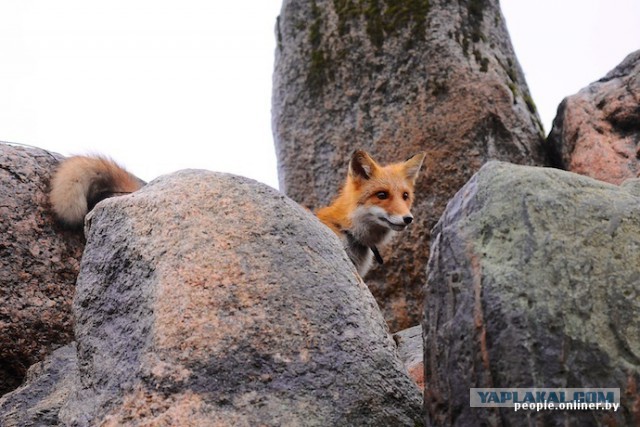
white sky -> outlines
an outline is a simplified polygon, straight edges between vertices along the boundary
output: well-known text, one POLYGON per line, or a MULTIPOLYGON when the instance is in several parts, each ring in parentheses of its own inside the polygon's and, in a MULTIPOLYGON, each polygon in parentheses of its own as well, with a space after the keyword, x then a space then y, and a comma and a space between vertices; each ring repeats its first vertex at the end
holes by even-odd
MULTIPOLYGON (((113 0, 100 2, 87 0, 0 0, 0 140, 34 145, 67 155, 95 152, 109 155, 146 181, 182 168, 203 168, 248 176, 278 188, 270 115, 271 85, 275 45, 274 26, 282 0, 251 0, 240 2, 201 0, 113 0)), ((560 100, 606 74, 630 52, 640 48, 640 0, 501 0, 513 42, 547 132, 560 100)))
POLYGON ((640 0, 501 0, 502 9, 518 59, 525 73, 528 85, 541 117, 546 133, 549 133, 558 106, 563 98, 577 92, 591 83, 603 77, 629 54, 640 49, 640 0))

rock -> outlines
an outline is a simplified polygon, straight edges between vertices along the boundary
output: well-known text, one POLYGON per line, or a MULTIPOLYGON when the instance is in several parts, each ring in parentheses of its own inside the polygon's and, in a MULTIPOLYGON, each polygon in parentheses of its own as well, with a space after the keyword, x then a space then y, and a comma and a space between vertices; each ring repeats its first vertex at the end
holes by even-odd
POLYGON ((621 185, 621 187, 625 189, 630 193, 635 196, 640 197, 640 179, 638 178, 632 178, 624 181, 621 185))
POLYGON ((416 220, 411 229, 385 248, 382 254, 386 262, 367 276, 367 283, 379 302, 393 331, 420 323, 422 296, 431 230, 451 197, 488 159, 496 159, 525 164, 544 164, 542 128, 522 72, 515 56, 497 0, 471 0, 467 2, 432 1, 360 2, 353 0, 285 0, 277 24, 277 44, 273 91, 272 117, 281 191, 305 206, 315 209, 328 205, 346 177, 349 158, 356 149, 364 149, 383 164, 400 161, 422 151, 427 151, 426 171, 418 181, 414 214, 416 220))
POLYGON ((424 333, 427 423, 435 425, 523 425, 525 418, 528 425, 636 425, 640 417, 636 384, 640 381, 640 214, 638 196, 623 188, 559 170, 518 166, 492 161, 483 167, 452 199, 435 229, 428 271, 423 327, 424 333), (517 413, 510 408, 469 408, 469 389, 473 387, 533 387, 565 388, 598 387, 620 388, 622 407, 618 412, 588 411, 552 411, 517 413))
POLYGON ((73 340, 71 304, 84 243, 83 235, 65 230, 56 225, 48 207, 47 188, 50 177, 61 156, 39 149, 26 148, 0 142, 0 395, 17 387, 22 381, 29 367, 55 349, 73 340))
POLYGON ((202 171, 183 171, 157 179, 136 193, 103 201, 88 215, 85 232, 87 239, 74 304, 78 358, 78 383, 59 413, 61 423, 68 426, 158 425, 422 425, 422 400, 420 392, 406 374, 376 302, 341 249, 337 237, 304 209, 269 187, 244 178, 202 171))
POLYGON ((640 49, 625 58, 623 62, 601 79, 593 83, 576 94, 564 99, 560 106, 548 139, 548 143, 555 166, 610 183, 619 184, 628 178, 637 178, 640 173, 640 150, 637 143, 640 137, 640 49))
POLYGON ((56 426, 61 425, 58 416, 60 408, 66 401, 75 384, 77 377, 76 345, 72 343, 55 351, 42 362, 32 365, 28 370, 25 383, 13 392, 6 394, 0 399, 0 425, 7 427, 49 426, 56 426))
POLYGON ((409 375, 422 391, 424 388, 424 375, 423 354, 424 356, 423 346, 422 327, 420 325, 397 332, 393 336, 398 348, 399 357, 407 370, 409 375))

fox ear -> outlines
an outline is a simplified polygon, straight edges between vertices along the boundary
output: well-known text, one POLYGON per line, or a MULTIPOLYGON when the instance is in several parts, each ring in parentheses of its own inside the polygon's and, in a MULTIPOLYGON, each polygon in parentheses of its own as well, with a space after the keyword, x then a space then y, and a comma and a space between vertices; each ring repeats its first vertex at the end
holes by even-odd
POLYGON ((423 152, 424 153, 419 153, 413 156, 406 161, 404 165, 405 172, 407 179, 411 180, 415 183, 417 179, 423 162, 427 154, 423 152))
POLYGON ((350 161, 349 168, 349 174, 352 178, 359 179, 363 179, 367 180, 371 178, 374 174, 375 170, 377 166, 376 162, 363 150, 357 150, 353 155, 350 161))

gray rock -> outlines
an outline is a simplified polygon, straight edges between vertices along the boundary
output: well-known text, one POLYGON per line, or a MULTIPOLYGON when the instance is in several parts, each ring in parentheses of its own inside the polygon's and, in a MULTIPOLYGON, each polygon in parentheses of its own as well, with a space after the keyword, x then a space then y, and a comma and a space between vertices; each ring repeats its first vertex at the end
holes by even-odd
POLYGON ((423 357, 424 353, 423 346, 422 326, 418 325, 395 333, 393 337, 398 347, 398 354, 408 373, 420 389, 424 389, 424 374, 423 357))
POLYGON ((58 418, 60 408, 74 388, 77 375, 77 362, 75 345, 73 343, 54 351, 45 361, 34 364, 28 370, 24 384, 17 389, 4 395, 0 400, 0 425, 5 427, 56 426, 61 425, 58 418))
POLYGON ((635 196, 640 197, 640 178, 632 178, 625 180, 621 185, 621 187, 625 189, 630 193, 635 196))
POLYGON ((78 356, 78 384, 58 416, 68 426, 143 424, 177 425, 420 425, 422 398, 419 390, 405 373, 376 302, 341 249, 338 239, 307 211, 273 189, 244 178, 202 171, 183 171, 157 179, 136 193, 103 201, 88 215, 86 231, 87 241, 74 302, 78 356))
POLYGON ((56 225, 48 204, 47 193, 49 179, 61 156, 39 149, 15 146, 0 142, 0 396, 20 385, 30 365, 42 360, 53 350, 70 342, 73 338, 71 304, 84 243, 83 234, 62 229, 56 225))
POLYGON ((483 167, 451 201, 435 229, 429 264, 425 304, 424 331, 427 423, 435 425, 580 425, 632 425, 638 421, 637 386, 640 375, 640 198, 623 188, 559 170, 527 167, 491 162, 483 167), (469 408, 469 388, 474 387, 619 387, 622 395, 622 409, 615 413, 598 411, 557 411, 518 413, 509 408, 482 410, 469 408))
POLYGON ((639 50, 625 57, 623 62, 601 79, 591 84, 577 93, 564 99, 560 106, 547 142, 550 149, 555 166, 611 183, 618 184, 629 178, 636 178, 640 173, 640 151, 638 147, 640 136, 640 55, 639 50))
POLYGON ((285 0, 276 27, 278 43, 273 81, 272 118, 281 190, 302 205, 315 209, 327 205, 336 194, 346 176, 348 159, 356 149, 364 149, 382 163, 399 162, 418 152, 427 151, 426 171, 418 181, 413 226, 383 251, 384 265, 372 271, 366 279, 393 331, 419 324, 430 233, 450 197, 490 158, 525 164, 544 164, 542 128, 522 72, 515 56, 497 0, 446 1, 438 0, 360 2, 353 0, 285 0))

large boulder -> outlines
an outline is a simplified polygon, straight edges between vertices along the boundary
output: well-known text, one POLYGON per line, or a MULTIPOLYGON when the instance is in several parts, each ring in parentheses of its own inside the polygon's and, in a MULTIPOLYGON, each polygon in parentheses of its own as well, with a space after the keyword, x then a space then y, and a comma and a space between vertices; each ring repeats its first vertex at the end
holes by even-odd
POLYGON ((548 141, 549 147, 553 154, 552 159, 555 166, 611 183, 620 184, 626 179, 638 177, 640 173, 640 150, 637 143, 640 137, 640 49, 625 58, 623 62, 601 79, 581 90, 576 94, 565 98, 559 107, 548 141))
POLYGON ((508 35, 498 0, 447 1, 441 0, 362 2, 351 0, 285 0, 277 24, 277 45, 273 88, 272 117, 281 191, 300 203, 314 209, 327 205, 336 194, 346 176, 348 160, 355 149, 365 149, 382 163, 401 161, 418 152, 427 151, 426 172, 418 179, 414 212, 416 220, 410 229, 383 251, 384 266, 373 270, 366 279, 394 331, 419 323, 431 231, 450 197, 488 160, 496 159, 525 164, 544 164, 542 128, 508 35))
POLYGON ((0 420, 18 425, 59 424, 72 426, 141 424, 148 425, 422 425, 422 394, 406 373, 376 302, 344 253, 337 238, 304 209, 276 191, 248 179, 203 171, 185 171, 160 178, 132 195, 104 200, 89 215, 86 228, 87 244, 81 266, 74 305, 77 360, 67 353, 53 355, 72 364, 66 371, 48 363, 41 371, 45 376, 57 371, 68 385, 58 387, 36 377, 0 401, 0 420), (51 411, 43 418, 36 408, 51 411), (29 400, 40 406, 29 408, 29 400))
POLYGON ((425 402, 428 423, 436 425, 540 425, 636 425, 639 421, 637 385, 640 381, 640 194, 637 183, 620 187, 559 170, 518 166, 492 161, 482 168, 452 199, 435 229, 428 270, 424 318, 425 402), (589 411, 514 412, 511 408, 469 408, 469 389, 473 387, 537 387, 568 388, 596 387, 621 388, 622 409, 617 412, 589 411))
POLYGON ((84 243, 83 234, 65 230, 57 225, 50 211, 47 197, 49 179, 62 156, 39 149, 16 146, 0 143, 0 395, 17 387, 22 381, 30 365, 41 360, 54 349, 70 342, 73 338, 73 323, 71 306, 84 243))

